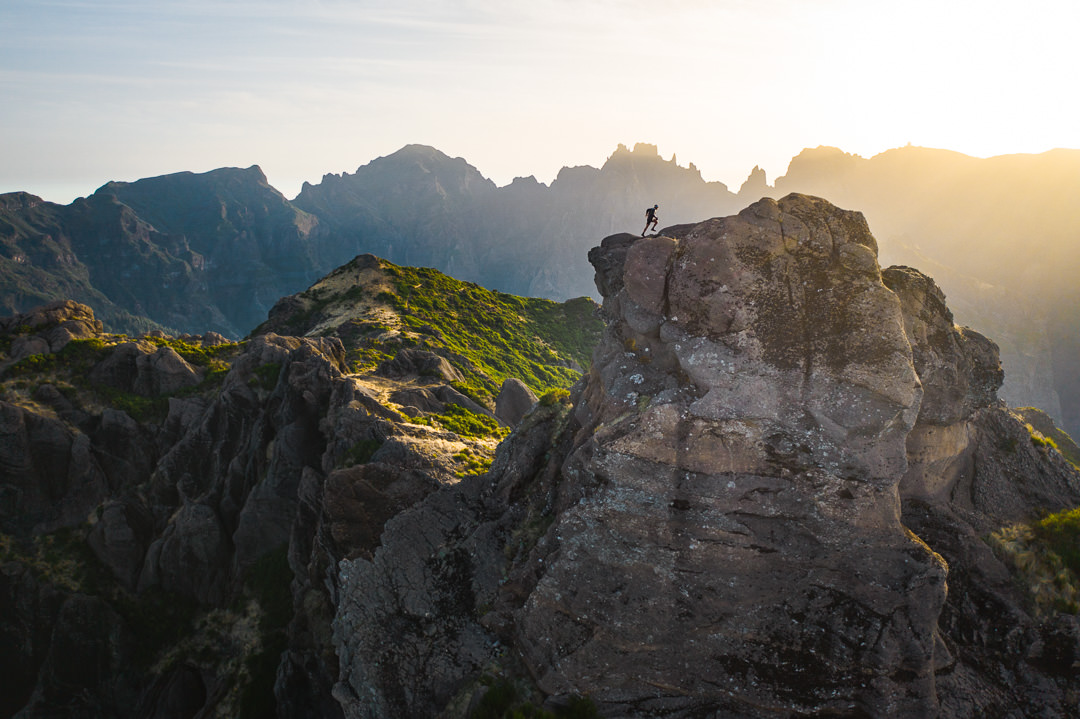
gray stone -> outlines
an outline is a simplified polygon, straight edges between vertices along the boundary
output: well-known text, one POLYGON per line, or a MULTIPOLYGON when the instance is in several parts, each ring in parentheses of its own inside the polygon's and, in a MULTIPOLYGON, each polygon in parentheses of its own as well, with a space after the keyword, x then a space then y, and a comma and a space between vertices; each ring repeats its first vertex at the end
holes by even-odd
POLYGON ((531 389, 520 380, 515 378, 507 378, 503 383, 495 400, 495 416, 502 422, 512 427, 517 425, 528 410, 536 403, 538 399, 531 389))
POLYGON ((807 196, 758 201, 739 215, 668 230, 670 239, 614 236, 590 252, 608 326, 570 412, 553 405, 530 413, 501 446, 489 473, 435 493, 389 521, 374 554, 342 562, 334 634, 342 669, 335 691, 347 717, 435 715, 477 696, 483 668, 529 678, 551 706, 575 695, 590 695, 603 716, 803 716, 828 714, 885 717, 976 716, 1000 710, 1021 717, 1034 705, 1060 717, 1077 686, 1013 656, 1074 656, 1076 631, 1066 622, 1042 628, 1006 590, 1013 579, 977 537, 1002 523, 1028 517, 1034 508, 1080 502, 1078 475, 1060 457, 1032 446, 1021 423, 994 400, 1001 376, 992 342, 956 327, 929 278, 901 270, 885 286, 876 262, 876 244, 862 216, 807 196), (1013 683, 1007 695, 990 680, 996 671, 1013 683), (1003 641, 1011 625, 1024 626, 1023 636, 1003 641), (901 522, 910 518, 929 546, 901 522))

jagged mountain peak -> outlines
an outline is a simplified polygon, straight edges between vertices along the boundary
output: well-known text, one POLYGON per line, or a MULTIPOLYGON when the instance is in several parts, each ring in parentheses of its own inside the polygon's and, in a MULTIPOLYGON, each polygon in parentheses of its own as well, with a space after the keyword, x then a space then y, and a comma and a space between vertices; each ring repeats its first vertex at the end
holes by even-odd
POLYGON ((610 236, 590 252, 606 326, 585 382, 572 395, 574 407, 540 407, 502 444, 489 475, 441 490, 389 522, 375 556, 342 563, 343 598, 335 619, 339 656, 347 656, 336 691, 348 717, 435 715, 497 680, 531 687, 553 707, 587 694, 603 716, 736 717, 852 715, 892 717, 967 716, 1006 707, 1021 714, 1036 699, 1050 716, 1067 716, 1072 690, 1044 636, 1075 648, 1076 622, 1042 623, 1014 593, 1007 568, 985 548, 978 534, 1080 501, 1080 474, 1058 454, 1033 443, 1021 421, 995 401, 1001 378, 994 343, 952 323, 940 291, 929 278, 903 267, 885 282, 866 220, 816 197, 791 195, 761 200, 737 215, 665 230, 648 239, 629 233, 610 236), (1016 651, 1038 655, 1001 695, 999 668, 1012 665, 1016 651), (988 646, 984 638, 1020 628, 1023 647, 988 646), (1001 607, 991 618, 977 607, 1001 607))

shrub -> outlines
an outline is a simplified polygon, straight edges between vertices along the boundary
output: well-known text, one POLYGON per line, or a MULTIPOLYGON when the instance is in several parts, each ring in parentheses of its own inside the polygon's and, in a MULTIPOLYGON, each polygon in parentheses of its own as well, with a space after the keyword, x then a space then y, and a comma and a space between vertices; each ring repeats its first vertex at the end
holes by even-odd
POLYGON ((1032 433, 1031 440, 1033 446, 1038 447, 1052 448, 1052 449, 1057 450, 1058 448, 1056 442, 1052 439, 1036 433, 1032 433))
POLYGON ((1080 508, 1048 515, 1032 525, 1020 524, 1002 528, 988 537, 988 542, 996 554, 1010 565, 1032 600, 1036 615, 1043 615, 1054 612, 1080 613, 1080 508))
POLYGON ((38 354, 25 357, 8 368, 5 373, 7 376, 12 377, 42 373, 52 370, 56 365, 56 355, 52 354, 38 354))
POLYGON ((249 382, 253 386, 259 386, 267 390, 272 390, 276 387, 282 367, 280 363, 271 363, 261 365, 254 370, 253 375, 249 382))
POLYGON ((94 392, 114 408, 123 411, 140 423, 150 423, 163 421, 168 415, 168 398, 163 396, 159 397, 147 397, 103 385, 94 386, 94 392))
POLYGON ((452 457, 455 460, 464 464, 463 470, 455 474, 458 478, 462 478, 473 475, 480 475, 485 473, 489 470, 492 463, 492 457, 474 453, 471 449, 466 448, 452 457))
POLYGON ((445 428, 463 437, 485 438, 490 437, 500 439, 508 434, 509 430, 499 425, 498 421, 485 415, 475 413, 465 408, 455 404, 448 404, 442 414, 438 416, 439 423, 445 428))
POLYGON ((539 402, 541 405, 546 407, 568 402, 569 396, 569 390, 562 388, 557 388, 549 391, 540 397, 539 402))
POLYGON ((207 348, 189 343, 183 340, 171 337, 144 337, 145 340, 160 347, 169 347, 173 350, 190 364, 198 366, 210 366, 216 358, 223 354, 231 352, 237 348, 238 344, 223 344, 207 348))
POLYGON ((1080 578, 1080 507, 1071 510, 1048 515, 1034 525, 1035 534, 1038 539, 1045 543, 1048 548, 1060 557, 1066 566, 1080 578))
POLYGON ((347 451, 342 460, 340 466, 343 467, 350 467, 369 462, 374 454, 376 453, 383 443, 376 439, 364 439, 356 443, 347 451))

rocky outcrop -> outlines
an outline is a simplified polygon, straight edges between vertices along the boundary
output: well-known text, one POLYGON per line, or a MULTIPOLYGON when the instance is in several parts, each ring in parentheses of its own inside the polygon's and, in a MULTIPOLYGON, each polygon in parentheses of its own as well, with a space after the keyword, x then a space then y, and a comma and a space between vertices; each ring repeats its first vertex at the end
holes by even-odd
POLYGON ((31 311, 0 319, 0 334, 14 335, 7 359, 0 369, 31 355, 59 352, 71 339, 84 339, 94 336, 102 331, 102 323, 94 318, 93 312, 88 306, 69 300, 61 300, 44 305, 31 311))
MULTIPOLYGON (((1036 613, 1016 577, 983 540, 1000 526, 1080 503, 1078 474, 1053 447, 995 397, 1002 380, 995 343, 954 322, 936 283, 909 267, 878 270, 875 241, 862 217, 806 195, 759 201, 736 216, 672 227, 653 238, 613 235, 590 253, 607 325, 588 374, 565 401, 552 392, 526 410, 485 476, 475 474, 495 440, 434 416, 454 405, 489 413, 447 382, 486 376, 460 354, 388 329, 388 299, 389 285, 360 286, 374 260, 362 258, 284 308, 280 326, 335 327, 336 337, 260 335, 235 346, 212 334, 175 340, 153 332, 130 342, 105 334, 77 304, 0 326, 0 532, 0 649, 9 672, 0 677, 0 713, 50 717, 63 707, 118 716, 246 715, 255 684, 273 689, 278 715, 294 717, 464 716, 509 690, 551 711, 587 694, 603 716, 1069 716, 1076 703, 1080 629, 1072 615, 1036 613), (385 359, 380 375, 348 374, 370 358, 385 359), (350 335, 368 338, 360 349, 341 342, 350 335), (5 354, 26 342, 21 361, 5 354)), ((424 338, 451 333, 425 324, 424 338)))
POLYGON ((95 367, 90 377, 90 381, 146 396, 166 395, 173 394, 182 389, 198 385, 203 377, 171 347, 156 347, 147 343, 129 342, 117 347, 106 360, 95 367))
POLYGON ((428 351, 406 348, 401 350, 392 358, 381 363, 377 373, 388 378, 399 379, 410 377, 427 377, 440 379, 444 381, 458 381, 463 378, 444 357, 428 351))
POLYGON ((498 394, 495 399, 495 416, 503 422, 510 426, 516 426, 526 413, 538 399, 534 393, 522 382, 515 378, 508 378, 503 383, 498 394))
POLYGON ((610 237, 590 253, 608 325, 589 374, 573 395, 574 410, 554 404, 533 411, 502 446, 489 474, 440 491, 389 521, 374 555, 342 562, 335 630, 341 673, 335 692, 347 717, 426 716, 477 701, 494 677, 527 679, 552 708, 576 695, 589 695, 604 716, 976 716, 995 711, 1065 717, 1077 684, 1046 664, 1075 636, 1068 619, 1048 628, 1026 614, 1018 594, 1005 592, 1009 572, 977 537, 989 527, 1045 509, 1080 503, 1077 473, 1058 457, 1018 440, 1024 426, 995 399, 1001 376, 995 345, 971 330, 956 328, 934 282, 910 269, 878 270, 875 243, 862 217, 815 198, 793 195, 756 203, 736 216, 669 229, 656 238, 610 237), (1004 691, 989 682, 998 666, 1025 686, 1004 691), (978 609, 983 598, 1010 609, 1000 620, 978 609), (1020 618, 1025 639, 997 643, 1020 618), (1026 651, 1022 661, 1006 655, 1010 647, 1026 651))
POLYGON ((480 441, 448 432, 436 423, 410 423, 388 395, 427 392, 440 409, 453 402, 487 412, 437 377, 415 377, 416 386, 375 377, 371 386, 345 374, 345 349, 337 338, 259 335, 237 346, 214 334, 177 339, 156 333, 131 341, 104 334, 88 307, 66 302, 2 321, 1 348, 34 345, 31 354, 5 361, 0 388, 0 615, 0 659, 23 668, 0 677, 3 715, 51 716, 64 705, 116 716, 189 716, 212 713, 241 715, 257 681, 260 702, 279 705, 288 717, 341 715, 330 692, 339 670, 330 637, 338 560, 372 555, 386 520, 444 484, 456 483, 462 456, 486 453, 480 441), (272 600, 256 587, 267 584, 289 598, 272 600), (66 349, 72 337, 93 340, 66 349))

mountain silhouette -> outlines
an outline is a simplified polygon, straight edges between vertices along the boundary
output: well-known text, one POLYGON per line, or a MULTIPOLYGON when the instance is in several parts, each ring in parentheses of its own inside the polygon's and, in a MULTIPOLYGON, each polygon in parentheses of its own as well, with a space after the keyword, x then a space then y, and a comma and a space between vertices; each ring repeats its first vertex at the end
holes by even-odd
POLYGON ((734 212, 763 197, 799 192, 821 196, 844 208, 862 210, 879 243, 883 262, 914 266, 935 276, 959 322, 992 335, 1000 346, 1007 377, 1000 395, 1013 406, 1040 406, 1072 433, 1080 435, 1080 380, 1074 366, 1080 347, 1080 293, 1073 278, 1080 263, 1080 217, 1070 209, 1080 189, 1080 150, 979 159, 952 152, 915 147, 898 148, 867 159, 828 147, 803 150, 771 187, 758 167, 735 194, 721 183, 706 182, 697 168, 661 158, 653 144, 620 145, 602 166, 563 168, 549 186, 527 176, 499 188, 466 161, 422 145, 410 145, 348 173, 327 175, 290 201, 268 184, 260 168, 225 168, 202 174, 180 173, 128 183, 108 183, 91 196, 62 207, 21 192, 0 196, 0 307, 9 312, 25 311, 44 301, 70 298, 89 304, 110 329, 135 332, 157 327, 195 334, 211 330, 236 339, 253 330, 279 298, 296 293, 358 254, 371 253, 400 264, 435 267, 454 277, 513 294, 562 300, 596 293, 585 255, 599 237, 622 231, 640 233, 646 208, 659 203, 660 227, 687 224, 734 212))

